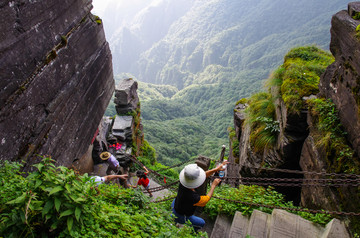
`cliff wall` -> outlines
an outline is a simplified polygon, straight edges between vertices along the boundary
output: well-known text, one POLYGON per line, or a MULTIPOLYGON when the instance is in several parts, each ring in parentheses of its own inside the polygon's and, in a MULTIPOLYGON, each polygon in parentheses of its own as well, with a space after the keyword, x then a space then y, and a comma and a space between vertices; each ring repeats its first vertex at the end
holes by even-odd
POLYGON ((90 144, 114 90, 114 84, 110 50, 106 41, 101 21, 91 14, 92 5, 90 0, 39 1, 25 0, 1 1, 0 6, 0 71, 0 160, 27 160, 27 166, 35 162, 37 154, 44 155, 51 155, 58 165, 69 166, 86 152, 90 144))
MULTIPOLYGON (((360 160, 360 74, 360 56, 359 52, 360 46, 359 34, 357 28, 360 24, 360 2, 353 2, 348 4, 348 10, 341 11, 332 16, 331 39, 330 50, 336 60, 320 76, 319 91, 317 95, 307 95, 301 98, 304 106, 296 113, 291 112, 285 103, 277 86, 271 87, 270 92, 275 99, 274 103, 276 120, 279 124, 279 131, 276 144, 270 149, 266 148, 262 151, 254 151, 249 142, 251 133, 249 125, 245 123, 244 109, 248 106, 244 103, 239 103, 235 109, 234 123, 239 143, 239 176, 245 177, 250 176, 278 178, 282 175, 271 172, 264 173, 256 168, 277 168, 317 172, 317 175, 304 173, 304 179, 314 180, 334 177, 324 177, 320 173, 359 174, 360 160), (334 109, 330 109, 323 116, 327 122, 321 121, 319 112, 326 109, 324 105, 334 105, 334 109), (322 100, 321 110, 316 110, 314 105, 322 100), (323 130, 324 125, 330 125, 334 123, 332 128, 327 128, 328 131, 323 130)), ((336 211, 359 212, 360 207, 359 187, 352 186, 355 180, 339 186, 302 186, 300 191, 292 195, 297 197, 287 197, 292 200, 299 201, 301 205, 310 208, 336 211)), ((351 229, 359 232, 360 226, 357 216, 343 216, 342 219, 349 219, 351 229)), ((295 191, 296 187, 284 188, 285 195, 289 195, 289 191, 295 191)))
POLYGON ((356 37, 356 28, 360 23, 359 18, 357 21, 352 17, 360 13, 360 2, 354 2, 349 4, 348 11, 341 11, 334 15, 332 19, 331 38, 330 49, 335 58, 335 62, 328 68, 321 80, 319 87, 321 95, 332 100, 339 111, 340 121, 345 128, 348 134, 349 141, 358 154, 360 154, 360 82, 360 50, 360 41, 358 37, 356 37))

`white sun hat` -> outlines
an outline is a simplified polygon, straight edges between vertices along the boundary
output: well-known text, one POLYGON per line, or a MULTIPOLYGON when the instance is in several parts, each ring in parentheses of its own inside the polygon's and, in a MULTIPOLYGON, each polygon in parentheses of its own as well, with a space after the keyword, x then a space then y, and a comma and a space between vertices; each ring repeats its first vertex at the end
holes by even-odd
POLYGON ((205 171, 196 164, 190 164, 186 166, 185 166, 183 170, 181 171, 179 176, 180 182, 184 187, 191 189, 196 188, 202 185, 204 182, 206 178, 206 174, 205 171))

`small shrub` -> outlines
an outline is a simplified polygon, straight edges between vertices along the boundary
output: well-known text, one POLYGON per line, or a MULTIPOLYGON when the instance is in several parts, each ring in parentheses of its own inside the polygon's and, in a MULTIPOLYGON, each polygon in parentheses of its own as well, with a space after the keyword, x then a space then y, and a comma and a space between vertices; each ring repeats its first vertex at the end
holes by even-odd
POLYGON ((357 12, 351 17, 355 20, 360 20, 360 12, 357 12))
MULTIPOLYGON (((248 186, 240 185, 239 188, 232 188, 227 185, 223 185, 215 190, 214 195, 219 197, 233 200, 259 204, 266 205, 283 207, 296 208, 291 202, 286 202, 283 195, 277 192, 271 187, 266 188, 254 185, 252 186, 248 186)), ((273 209, 268 208, 259 206, 252 206, 240 203, 236 203, 230 202, 223 200, 212 198, 205 207, 205 211, 209 216, 214 218, 221 213, 233 216, 237 210, 243 214, 241 215, 250 216, 254 209, 256 209, 267 213, 271 213, 273 209)), ((306 212, 290 211, 292 213, 299 215, 304 218, 308 220, 312 221, 318 224, 324 225, 328 223, 331 219, 331 215, 321 214, 314 214, 306 212)))
POLYGON ((275 118, 275 104, 274 106, 272 95, 268 93, 264 92, 260 92, 251 96, 249 100, 249 105, 246 110, 247 116, 245 123, 249 123, 251 127, 250 142, 254 151, 261 151, 265 148, 273 148, 276 142, 279 130, 279 125, 275 118))
POLYGON ((346 133, 343 128, 340 122, 336 108, 334 104, 331 100, 326 100, 321 98, 319 99, 314 99, 308 100, 309 110, 312 116, 315 123, 315 128, 318 128, 318 132, 313 134, 317 142, 317 146, 323 146, 328 156, 329 163, 332 167, 333 172, 340 172, 353 173, 360 174, 359 168, 360 162, 354 155, 354 151, 348 144, 346 138, 346 133))
POLYGON ((360 23, 356 28, 356 35, 355 35, 357 39, 359 39, 360 41, 360 23))
POLYGON ((102 24, 102 21, 99 16, 94 15, 94 19, 95 21, 98 25, 102 24))
POLYGON ((326 67, 332 63, 334 59, 330 53, 322 50, 314 46, 307 46, 295 48, 289 51, 284 58, 284 64, 279 67, 271 76, 267 81, 267 87, 280 86, 281 90, 280 91, 281 96, 287 107, 289 113, 298 113, 305 106, 302 97, 318 93, 318 86, 321 74, 325 71, 326 67))
POLYGON ((247 98, 243 98, 241 99, 238 101, 237 101, 235 105, 241 104, 245 104, 249 101, 248 100, 247 98))

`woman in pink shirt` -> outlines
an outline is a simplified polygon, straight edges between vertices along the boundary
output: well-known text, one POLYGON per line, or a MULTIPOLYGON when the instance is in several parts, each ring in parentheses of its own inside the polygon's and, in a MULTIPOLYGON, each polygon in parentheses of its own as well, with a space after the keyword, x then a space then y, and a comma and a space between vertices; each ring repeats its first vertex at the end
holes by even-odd
POLYGON ((111 171, 114 171, 115 174, 117 174, 119 170, 119 163, 117 159, 111 153, 107 152, 104 152, 100 154, 100 158, 108 163, 108 168, 106 172, 107 175, 111 175, 111 171))

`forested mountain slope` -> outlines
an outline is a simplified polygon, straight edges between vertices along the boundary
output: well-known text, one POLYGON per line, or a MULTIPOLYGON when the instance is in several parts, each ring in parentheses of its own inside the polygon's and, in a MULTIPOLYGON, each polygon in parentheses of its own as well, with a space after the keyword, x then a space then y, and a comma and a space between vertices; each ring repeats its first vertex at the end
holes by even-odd
MULTIPOLYGON (((154 96, 155 100, 150 100, 152 91, 140 84, 139 93, 146 139, 155 147, 160 161, 172 163, 177 159, 182 161, 199 154, 215 157, 220 150, 221 145, 227 143, 227 127, 232 124, 232 111, 237 100, 261 89, 262 80, 268 77, 270 72, 280 64, 284 56, 292 47, 304 45, 316 45, 327 50, 330 40, 330 24, 331 16, 338 11, 346 8, 349 1, 341 0, 298 1, 290 0, 261 0, 257 1, 247 0, 242 1, 232 0, 193 1, 181 0, 175 2, 163 0, 150 3, 131 17, 122 21, 122 27, 112 31, 106 31, 111 46, 113 57, 114 70, 116 74, 127 73, 142 82, 171 85, 175 86, 179 91, 174 95, 174 91, 168 94, 166 88, 162 89, 162 95, 170 95, 166 97, 154 96), (167 14, 170 8, 173 14, 167 14), (141 94, 146 91, 146 97, 141 94)), ((103 17, 106 30, 111 11, 109 7, 103 17)))

